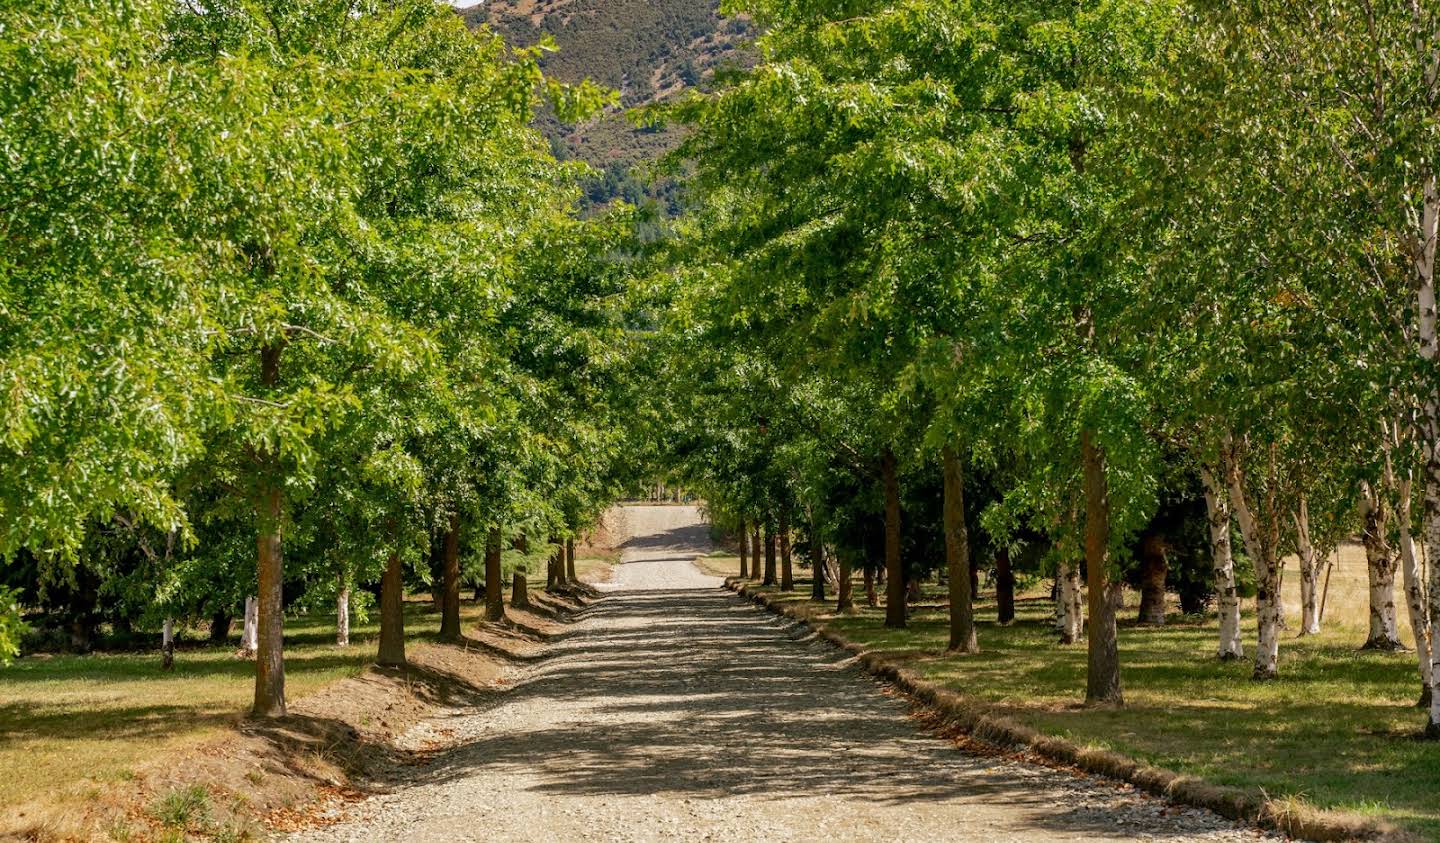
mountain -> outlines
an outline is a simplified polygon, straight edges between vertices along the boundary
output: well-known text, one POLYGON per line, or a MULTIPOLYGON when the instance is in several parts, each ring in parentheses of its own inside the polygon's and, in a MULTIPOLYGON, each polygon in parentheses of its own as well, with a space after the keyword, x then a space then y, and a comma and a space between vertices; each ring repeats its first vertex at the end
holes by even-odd
MULTIPOLYGON (((546 74, 562 82, 576 82, 586 78, 619 91, 624 109, 647 104, 677 95, 692 87, 705 88, 717 69, 751 64, 748 48, 754 29, 744 18, 720 18, 715 0, 494 0, 460 11, 470 26, 489 25, 516 46, 531 46, 548 35, 560 49, 541 59, 546 74)), ((633 127, 619 108, 581 126, 564 126, 546 117, 540 122, 561 156, 581 158, 602 171, 588 192, 590 201, 599 205, 619 196, 635 203, 645 196, 662 200, 673 214, 677 202, 672 184, 642 187, 636 175, 679 142, 678 131, 633 127)))

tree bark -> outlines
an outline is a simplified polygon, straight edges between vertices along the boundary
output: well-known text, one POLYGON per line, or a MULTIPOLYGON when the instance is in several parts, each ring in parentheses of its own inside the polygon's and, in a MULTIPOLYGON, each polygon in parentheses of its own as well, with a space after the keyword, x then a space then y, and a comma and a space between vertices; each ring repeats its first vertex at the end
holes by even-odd
POLYGON ((794 591, 792 561, 790 527, 787 507, 781 507, 779 517, 780 568, 780 589, 787 592, 794 591))
POLYGON ((263 491, 260 524, 257 540, 259 578, 256 605, 256 683, 251 715, 264 718, 285 716, 287 712, 284 690, 283 638, 283 599, 282 594, 283 570, 281 528, 282 493, 277 483, 263 491))
POLYGON ((388 556, 387 565, 382 578, 380 609, 380 630, 377 663, 383 666, 400 666, 406 663, 403 617, 404 592, 403 585, 403 563, 398 549, 393 549, 388 556))
POLYGON ((574 537, 565 539, 565 551, 566 581, 572 584, 579 582, 576 573, 575 546, 574 537))
POLYGON ((1408 469, 1397 485, 1398 501, 1396 514, 1399 525, 1400 557, 1405 599, 1413 633, 1421 683, 1421 691, 1418 702, 1419 707, 1429 709, 1434 697, 1434 673, 1432 629, 1431 617, 1427 611, 1420 563, 1416 550, 1411 527, 1413 479, 1408 469))
POLYGON ((1141 571, 1141 597, 1138 614, 1138 623, 1150 625, 1164 625, 1166 621, 1166 580, 1168 573, 1168 560, 1163 536, 1154 532, 1144 535, 1139 544, 1141 571))
POLYGON ((500 527, 493 527, 488 531, 485 552, 485 599, 486 621, 495 622, 505 619, 501 566, 502 539, 500 527))
POLYGON ((1404 649, 1399 640, 1396 610, 1394 598, 1396 559, 1388 540, 1389 514, 1382 492, 1367 482, 1361 482, 1360 509, 1362 517, 1362 539, 1366 555, 1369 598, 1369 630, 1367 638, 1361 649, 1392 651, 1404 649))
POLYGON ((964 511, 962 463, 953 447, 946 445, 942 450, 943 493, 942 518, 946 555, 949 598, 949 635, 948 650, 963 653, 975 653, 979 651, 974 621, 972 585, 970 575, 970 556, 964 511))
POLYGON ((247 596, 242 630, 241 651, 246 658, 255 658, 258 647, 258 599, 253 596, 247 596))
POLYGON ((1234 564, 1231 540, 1231 511, 1229 493, 1222 484, 1228 473, 1228 462, 1223 458, 1218 470, 1212 471, 1207 465, 1200 468, 1206 502, 1219 624, 1218 658, 1223 661, 1243 658, 1243 645, 1241 637, 1239 596, 1234 574, 1234 564))
POLYGON ((1108 598, 1109 504, 1103 450, 1093 442, 1092 432, 1085 428, 1080 435, 1086 504, 1085 547, 1089 610, 1088 641, 1087 704, 1122 705, 1123 701, 1120 683, 1117 628, 1114 610, 1108 598))
POLYGON ((209 638, 212 644, 222 644, 228 640, 232 623, 232 617, 228 612, 218 611, 212 614, 210 625, 209 638))
POLYGON ((459 520, 458 514, 452 513, 449 518, 448 527, 443 538, 443 586, 442 621, 439 636, 441 640, 454 641, 461 639, 460 604, 459 520))
POLYGON ((350 596, 350 589, 344 585, 343 574, 341 580, 341 587, 337 595, 336 602, 337 615, 336 636, 337 647, 348 647, 350 643, 350 618, 349 614, 350 596))
POLYGON ((762 552, 761 549, 761 530, 759 522, 756 522, 751 525, 751 547, 752 551, 751 556, 752 562, 751 579, 758 579, 762 576, 761 565, 762 552))
POLYGON ((1058 587, 1058 609, 1057 613, 1061 644, 1068 645, 1078 643, 1084 636, 1084 614, 1082 606, 1082 592, 1078 567, 1075 562, 1061 562, 1057 575, 1058 587))
POLYGON ((836 585, 837 591, 837 613, 846 613, 854 610, 853 593, 853 573, 849 553, 838 553, 838 564, 839 568, 836 585))
POLYGON ((174 661, 174 623, 172 618, 166 618, 163 623, 162 630, 162 670, 168 671, 173 669, 174 661))
MULTIPOLYGON (((1257 585, 1257 647, 1252 678, 1260 681, 1274 679, 1278 674, 1279 617, 1282 609, 1279 591, 1279 569, 1276 558, 1278 539, 1278 523, 1273 511, 1266 511, 1266 524, 1261 524, 1247 502, 1237 460, 1231 460, 1229 466, 1231 504, 1239 522, 1248 553, 1254 561, 1257 585)), ((1274 458, 1272 445, 1270 481, 1274 482, 1274 458)), ((1273 491, 1268 505, 1273 508, 1273 491)))
POLYGON ((764 524, 764 542, 765 558, 764 575, 762 585, 771 586, 777 584, 777 555, 776 538, 771 517, 767 514, 764 524))
POLYGON ((749 579, 748 550, 748 523, 742 520, 740 528, 739 553, 739 579, 749 579))
MULTIPOLYGON (((994 557, 996 568, 995 580, 997 603, 997 622, 1001 625, 1008 625, 1015 621, 1015 580, 1008 548, 1002 546, 996 550, 994 557)), ((972 576, 972 583, 976 582, 976 577, 972 576)))
POLYGON ((512 573, 512 589, 511 606, 515 608, 529 608, 527 573, 524 566, 519 566, 512 573))
POLYGON ((875 582, 875 570, 872 564, 865 564, 863 571, 863 582, 866 595, 866 602, 869 607, 875 607, 879 605, 875 582))
POLYGON ((1300 587, 1302 610, 1300 636, 1313 635, 1319 632, 1318 592, 1320 561, 1311 537, 1307 498, 1301 494, 1292 517, 1296 530, 1296 542, 1300 579, 1300 587))
MULTIPOLYGON (((256 683, 251 715, 257 717, 281 717, 287 713, 284 688, 283 637, 283 571, 282 538, 283 492, 279 476, 281 469, 277 458, 266 450, 256 455, 260 485, 256 501, 258 589, 256 608, 256 683)), ((260 351, 261 382, 267 390, 279 384, 282 344, 268 342, 260 351)))
POLYGON ((887 446, 882 454, 881 469, 884 497, 885 528, 884 539, 885 564, 888 578, 886 593, 886 615, 884 626, 891 628, 904 628, 906 624, 905 580, 900 553, 901 520, 896 459, 891 449, 887 446))
POLYGON ((809 552, 812 571, 812 585, 811 600, 817 602, 824 602, 826 598, 825 586, 826 582, 826 565, 824 549, 818 530, 812 517, 809 528, 809 552))

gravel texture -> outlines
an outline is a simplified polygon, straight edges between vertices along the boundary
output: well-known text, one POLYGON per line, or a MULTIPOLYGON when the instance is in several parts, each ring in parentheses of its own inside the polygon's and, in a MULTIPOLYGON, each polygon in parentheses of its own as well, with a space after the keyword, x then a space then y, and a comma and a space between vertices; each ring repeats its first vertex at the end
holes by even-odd
POLYGON ((998 757, 972 755, 918 730, 903 705, 858 671, 846 655, 806 635, 803 629, 731 595, 689 561, 709 548, 708 532, 693 506, 628 507, 625 551, 606 592, 544 662, 517 677, 517 686, 489 708, 464 707, 413 729, 403 740, 410 747, 446 746, 425 764, 405 769, 391 791, 347 807, 340 823, 291 836, 293 840, 822 841, 1043 841, 1082 840, 1249 841, 1269 837, 1204 811, 1176 807, 1123 786, 998 757))

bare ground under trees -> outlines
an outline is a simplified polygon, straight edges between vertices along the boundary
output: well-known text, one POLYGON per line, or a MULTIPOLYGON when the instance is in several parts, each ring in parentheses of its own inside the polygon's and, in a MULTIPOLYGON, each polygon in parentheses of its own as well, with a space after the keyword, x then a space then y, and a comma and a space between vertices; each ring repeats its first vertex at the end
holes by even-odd
POLYGON ((422 765, 400 769, 387 792, 345 808, 339 823, 298 833, 294 840, 595 840, 1130 840, 1253 841, 1259 834, 1204 811, 1180 808, 1116 785, 992 755, 973 755, 918 729, 904 703, 861 674, 844 654, 804 634, 803 630, 719 589, 720 579, 704 574, 689 561, 709 548, 708 532, 694 507, 630 507, 615 523, 624 525, 623 557, 606 591, 543 662, 526 668, 515 689, 485 706, 460 706, 411 730, 401 742, 421 748, 444 744, 422 765))

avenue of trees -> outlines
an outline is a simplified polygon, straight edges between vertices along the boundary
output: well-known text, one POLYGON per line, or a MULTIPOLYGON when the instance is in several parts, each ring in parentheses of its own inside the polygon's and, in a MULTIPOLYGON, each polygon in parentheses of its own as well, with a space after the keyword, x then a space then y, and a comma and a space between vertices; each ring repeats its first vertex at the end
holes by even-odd
POLYGON ((998 586, 1001 622, 1011 619, 1016 575, 1054 577, 1057 633, 1088 648, 1087 702, 1123 704, 1114 590, 1127 581, 1141 590, 1140 622, 1165 622, 1165 589, 1178 591, 1185 611, 1219 613, 1218 658, 1252 658, 1256 681, 1282 673, 1281 558, 1298 555, 1303 635, 1318 631, 1319 571, 1339 540, 1363 538, 1370 581, 1370 634, 1356 646, 1399 649, 1398 611, 1415 631, 1416 687, 1430 736, 1440 737, 1431 630, 1440 613, 1440 379, 1436 366, 1435 268, 1440 142, 1440 6, 1407 1, 1358 2, 1120 0, 1083 4, 1021 0, 736 0, 761 30, 758 66, 707 95, 652 109, 650 119, 688 124, 690 134, 675 162, 690 178, 692 208, 677 242, 668 322, 676 476, 706 499, 714 521, 740 538, 746 574, 789 587, 794 564, 813 564, 817 600, 833 574, 840 609, 852 603, 851 571, 860 571, 871 604, 884 577, 887 626, 906 625, 906 590, 938 566, 949 587, 952 650, 976 650, 971 570, 984 568, 998 586), (1241 604, 1254 598, 1256 637, 1242 634, 1241 604))
MULTIPOLYGON (((640 262, 627 209, 577 217, 582 172, 557 160, 530 122, 543 104, 564 120, 581 119, 614 98, 592 85, 560 86, 541 77, 536 50, 512 50, 490 31, 469 31, 450 7, 427 0, 223 0, 216 2, 39 0, 0 10, 0 385, 0 657, 13 658, 23 633, 22 606, 64 624, 74 648, 86 649, 102 623, 117 631, 205 622, 219 641, 244 617, 243 645, 256 656, 255 716, 285 714, 283 618, 291 610, 336 611, 343 645, 350 611, 380 607, 380 663, 404 662, 403 593, 433 587, 443 605, 442 636, 459 636, 460 586, 483 583, 492 620, 501 613, 500 543, 567 545, 600 514, 635 455, 624 421, 642 363, 626 290, 640 262)), ((550 572, 563 585, 573 564, 550 572)))

